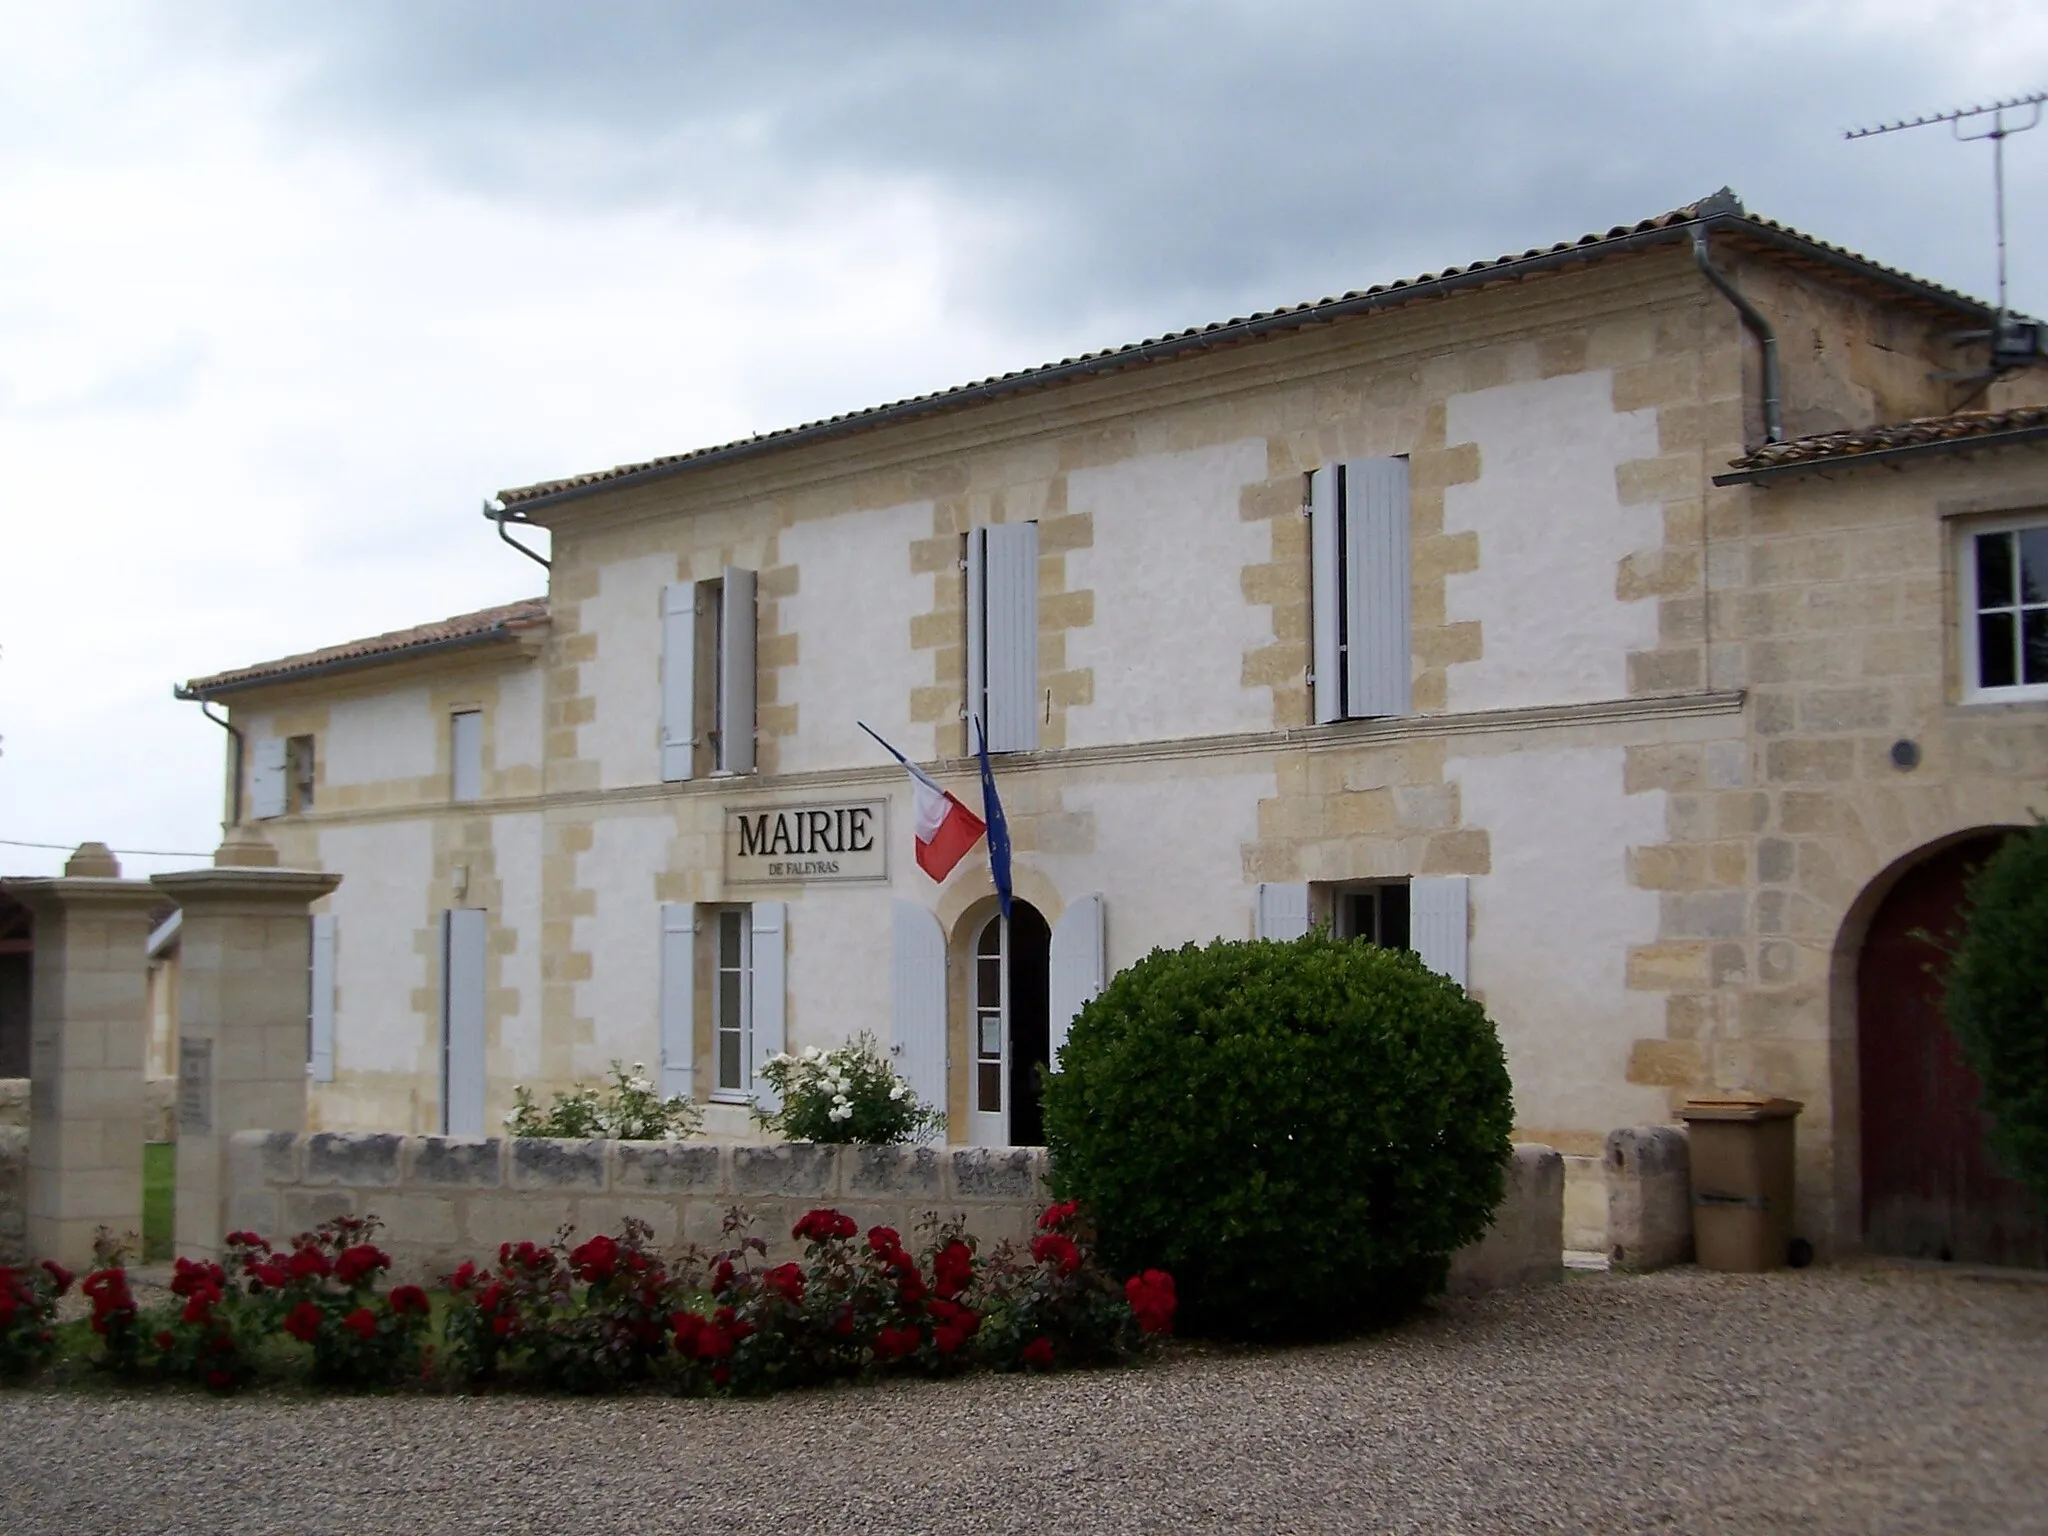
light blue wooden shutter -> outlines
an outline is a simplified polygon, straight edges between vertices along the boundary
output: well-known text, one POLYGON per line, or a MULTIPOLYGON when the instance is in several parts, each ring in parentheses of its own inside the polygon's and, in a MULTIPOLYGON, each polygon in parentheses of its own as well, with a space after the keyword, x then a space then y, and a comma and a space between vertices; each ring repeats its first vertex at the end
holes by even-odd
POLYGON ((287 793, 287 743, 284 738, 266 737, 255 742, 252 749, 250 780, 250 813, 259 820, 280 817, 286 813, 287 793))
POLYGON ((1345 465, 1346 625, 1347 629, 1346 714, 1358 718, 1406 715, 1411 710, 1409 472, 1405 458, 1357 460, 1345 465))
POLYGON ((695 642, 697 586, 683 581, 664 587, 662 610, 661 721, 661 777, 665 783, 692 779, 696 723, 696 687, 695 642))
POLYGON ((1410 940, 1412 948, 1427 967, 1457 982, 1461 987, 1467 984, 1468 909, 1469 878, 1465 876, 1415 877, 1410 884, 1410 940))
POLYGON ((1261 883, 1257 888, 1255 935, 1259 939, 1287 940, 1304 936, 1310 929, 1309 886, 1305 883, 1261 883))
POLYGON ((480 909, 450 909, 443 914, 443 1134, 455 1136, 482 1136, 485 1132, 485 1070, 487 913, 480 909))
POLYGON ((1340 646, 1343 581, 1340 560, 1339 522, 1341 514, 1337 493, 1337 471, 1333 465, 1314 471, 1310 478, 1310 506, 1313 717, 1317 723, 1330 723, 1344 717, 1343 673, 1340 646))
POLYGON ((1049 974, 1049 1060, 1054 1071, 1058 1071, 1060 1052, 1067 1040, 1071 1024, 1080 1011, 1102 991, 1105 981, 1104 906, 1101 894, 1089 894, 1067 906, 1053 930, 1050 943, 1049 974))
POLYGON ((987 712, 984 721, 990 751, 1030 751, 1038 745, 1038 527, 1034 522, 987 527, 983 575, 987 712))
POLYGON ((660 974, 660 1091, 664 1098, 693 1096, 695 1048, 694 1006, 695 1000, 695 903, 661 903, 660 974))
POLYGON ((780 1108, 780 1097, 760 1074, 768 1059, 784 1051, 786 1031, 786 983, 787 903, 759 901, 751 907, 751 989, 753 1057, 751 1065, 756 1101, 762 1109, 772 1111, 780 1108))
POLYGON ((334 1043, 336 991, 336 919, 329 913, 311 916, 309 983, 309 1072, 315 1082, 332 1082, 335 1074, 334 1043))
POLYGON ((892 923, 893 1022, 891 1048, 893 1067, 926 1105, 943 1110, 946 1103, 947 1042, 947 957, 943 932, 934 914, 914 903, 897 899, 893 904, 892 923))
POLYGON ((756 764, 757 631, 756 572, 729 567, 723 573, 719 739, 722 771, 738 774, 754 773, 756 764))
POLYGON ((480 797, 482 789, 482 714, 478 711, 461 711, 450 716, 452 799, 459 802, 474 801, 480 797))

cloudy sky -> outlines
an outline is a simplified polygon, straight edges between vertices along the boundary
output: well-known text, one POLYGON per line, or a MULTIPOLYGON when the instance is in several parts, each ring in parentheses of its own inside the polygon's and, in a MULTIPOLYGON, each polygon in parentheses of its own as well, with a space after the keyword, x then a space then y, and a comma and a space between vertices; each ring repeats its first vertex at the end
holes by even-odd
MULTIPOLYGON (((205 851, 218 840, 222 734, 170 694, 178 679, 530 594, 542 572, 498 543, 477 508, 497 488, 723 440, 1233 314, 1301 300, 1629 222, 1732 184, 1752 209, 1977 294, 1993 290, 1989 152, 1932 130, 1845 144, 1843 127, 2048 87, 2048 7, 2009 0, 1442 1, 1432 7, 1247 0, 686 4, 679 0, 0 1, 0 840, 205 851)), ((2048 310, 2048 128, 2008 144, 2014 304, 2048 310)), ((62 855, 0 844, 0 873, 52 872, 62 855)), ((133 873, 187 862, 133 857, 133 873)))

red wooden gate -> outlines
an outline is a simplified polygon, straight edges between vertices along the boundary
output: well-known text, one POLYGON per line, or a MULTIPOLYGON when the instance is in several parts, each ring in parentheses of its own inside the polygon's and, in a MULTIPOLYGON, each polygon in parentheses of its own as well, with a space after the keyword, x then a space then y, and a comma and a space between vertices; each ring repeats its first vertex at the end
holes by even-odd
POLYGON ((2029 1193, 1998 1174, 1985 1147, 1977 1078, 1961 1058, 1940 1011, 1942 950, 1918 932, 1948 944, 1958 930, 1965 879, 2002 841, 1993 835, 1968 840, 1933 855, 1904 876, 1875 913, 1859 958, 1857 980, 1864 1232, 1870 1251, 1901 1256, 2012 1266, 2048 1267, 2048 1226, 2029 1193))

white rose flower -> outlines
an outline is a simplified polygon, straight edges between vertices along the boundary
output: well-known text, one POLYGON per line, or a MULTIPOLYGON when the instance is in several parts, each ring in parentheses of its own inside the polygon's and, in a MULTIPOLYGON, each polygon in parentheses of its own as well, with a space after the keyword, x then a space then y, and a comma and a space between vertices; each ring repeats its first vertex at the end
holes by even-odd
POLYGON ((907 1084, 897 1081, 890 1090, 890 1097, 892 1101, 899 1101, 908 1095, 910 1090, 907 1084))
POLYGON ((808 1062, 815 1062, 821 1059, 824 1054, 816 1045, 806 1046, 801 1057, 808 1062))
POLYGON ((842 1122, 851 1118, 854 1112, 850 1104, 840 1102, 827 1112, 829 1119, 835 1122, 842 1122))

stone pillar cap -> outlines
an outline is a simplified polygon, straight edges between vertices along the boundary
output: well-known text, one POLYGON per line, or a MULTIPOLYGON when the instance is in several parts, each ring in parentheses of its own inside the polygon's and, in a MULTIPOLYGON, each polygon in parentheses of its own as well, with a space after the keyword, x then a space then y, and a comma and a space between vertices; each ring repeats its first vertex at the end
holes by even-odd
POLYGON ((278 852, 260 827, 244 822, 226 828, 223 840, 213 855, 213 866, 220 868, 276 868, 279 863, 278 852))
POLYGON ((64 867, 64 878, 120 878, 121 865, 107 844, 96 841, 85 841, 70 855, 64 867))

